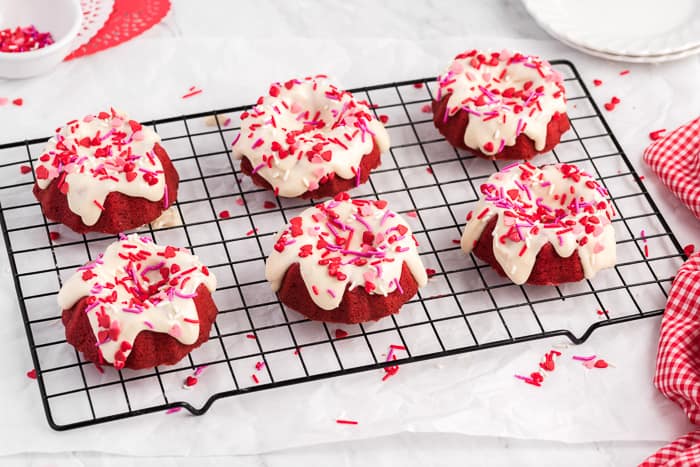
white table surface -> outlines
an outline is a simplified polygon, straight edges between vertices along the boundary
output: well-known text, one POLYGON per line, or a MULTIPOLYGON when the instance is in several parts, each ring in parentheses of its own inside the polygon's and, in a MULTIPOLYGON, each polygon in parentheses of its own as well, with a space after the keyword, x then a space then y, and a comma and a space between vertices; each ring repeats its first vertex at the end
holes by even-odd
MULTIPOLYGON (((328 70, 348 87, 435 75, 457 51, 475 46, 499 48, 513 44, 525 45, 574 61, 588 84, 594 78, 603 79, 607 85, 592 90, 599 105, 615 94, 624 101, 615 112, 604 115, 632 161, 682 244, 697 242, 700 225, 639 162, 649 130, 674 127, 697 115, 700 98, 694 87, 700 68, 698 57, 663 65, 625 65, 583 56, 566 47, 549 44, 547 35, 529 18, 518 1, 482 2, 388 2, 379 7, 372 1, 243 2, 179 0, 165 21, 139 38, 116 49, 66 64, 51 76, 35 80, 0 83, 0 96, 25 98, 24 108, 0 108, 0 143, 47 135, 60 122, 118 101, 143 120, 252 102, 261 90, 261 83, 328 70), (124 75, 154 62, 159 63, 160 86, 141 89, 137 80, 125 81, 124 75), (177 94, 195 84, 205 89, 198 99, 180 100, 177 94), (376 62, 379 56, 387 63, 384 67, 362 68, 362 58, 376 62), (253 68, 244 67, 256 53, 266 57, 253 68), (629 67, 631 80, 620 79, 618 71, 629 67), (298 54, 298 60, 289 61, 287 55, 298 54)), ((505 436, 476 436, 443 432, 438 425, 427 430, 418 423, 400 433, 366 439, 339 440, 328 444, 281 449, 266 445, 257 455, 235 456, 238 465, 316 465, 332 459, 342 465, 456 465, 633 465, 688 428, 679 410, 650 389, 656 335, 660 319, 654 318, 635 323, 628 331, 646 338, 639 358, 626 360, 630 380, 617 383, 641 388, 625 396, 663 422, 658 437, 638 439, 619 436, 614 441, 570 438, 565 442, 514 436, 512 427, 504 427, 505 436)), ((0 425, 0 440, 20 431, 30 434, 34 447, 25 453, 0 458, 2 465, 190 465, 194 460, 165 455, 133 457, 81 450, 75 453, 68 442, 65 452, 42 453, 47 445, 60 443, 66 436, 49 430, 45 424, 37 390, 29 401, 25 416, 12 418, 0 425)), ((479 362, 485 374, 524 352, 541 353, 549 349, 548 343, 533 343, 524 348, 511 347, 483 353, 479 362)), ((32 367, 25 343, 15 349, 11 368, 4 375, 8 388, 28 385, 22 369, 32 367)), ((589 342, 604 356, 623 326, 595 332, 589 342)), ((192 449, 198 465, 217 465, 235 457, 220 453, 211 455, 192 449)), ((17 319, 19 312, 10 292, 2 294, 6 319, 17 319)), ((421 366, 401 368, 404 378, 418 377, 421 366)), ((10 406, 14 393, 0 385, 0 399, 10 406)), ((464 365, 464 359, 444 359, 441 365, 464 365)), ((479 425, 479 419, 462 419, 464 426, 479 425)), ((464 379, 462 390, 468 394, 471 380, 464 379)), ((9 445, 0 454, 15 451, 9 445)))

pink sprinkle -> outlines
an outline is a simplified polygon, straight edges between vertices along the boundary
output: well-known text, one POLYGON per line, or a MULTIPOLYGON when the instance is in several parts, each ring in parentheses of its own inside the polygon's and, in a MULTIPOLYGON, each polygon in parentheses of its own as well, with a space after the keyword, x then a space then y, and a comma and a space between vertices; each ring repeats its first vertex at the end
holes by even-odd
POLYGON ((202 93, 202 89, 194 90, 193 91, 194 87, 191 87, 190 90, 192 91, 187 93, 182 96, 182 99, 186 99, 194 96, 198 94, 202 93))
POLYGON ((432 108, 430 104, 426 104, 422 106, 421 111, 421 112, 426 113, 432 113, 432 108))
POLYGON ((259 371, 265 366, 265 363, 262 361, 257 361, 255 365, 256 370, 259 371))
POLYGON ((244 200, 240 197, 235 200, 235 202, 240 206, 244 206, 245 204, 244 200))
POLYGON ((145 325, 151 329, 154 329, 154 325, 149 321, 143 321, 144 325, 145 325))
POLYGON ((202 365, 204 366, 197 367, 194 372, 194 376, 200 376, 203 371, 207 368, 207 365, 202 365))
POLYGON ((327 289, 327 291, 328 295, 329 295, 333 298, 337 297, 336 296, 334 292, 331 289, 327 289))
POLYGON ((573 361, 574 360, 581 361, 590 361, 596 358, 596 355, 591 355, 593 356, 572 356, 573 361))
POLYGON ((174 407, 169 409, 164 413, 168 414, 172 414, 178 412, 182 410, 182 407, 174 407))
POLYGON ((255 229, 249 230, 246 234, 246 236, 250 236, 256 233, 257 232, 257 228, 253 228, 255 229))
POLYGON ((417 215, 416 211, 410 211, 406 213, 407 216, 413 218, 417 218, 417 215))

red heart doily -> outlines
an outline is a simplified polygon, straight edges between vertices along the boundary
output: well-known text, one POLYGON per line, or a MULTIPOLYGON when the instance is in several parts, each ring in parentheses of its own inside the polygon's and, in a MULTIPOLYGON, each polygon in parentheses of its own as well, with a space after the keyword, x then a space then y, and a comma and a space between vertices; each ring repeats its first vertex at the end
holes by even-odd
POLYGON ((170 9, 170 0, 115 0, 113 9, 109 18, 99 32, 86 43, 71 53, 65 60, 69 60, 88 55, 119 45, 139 35, 158 23, 166 16, 170 9))

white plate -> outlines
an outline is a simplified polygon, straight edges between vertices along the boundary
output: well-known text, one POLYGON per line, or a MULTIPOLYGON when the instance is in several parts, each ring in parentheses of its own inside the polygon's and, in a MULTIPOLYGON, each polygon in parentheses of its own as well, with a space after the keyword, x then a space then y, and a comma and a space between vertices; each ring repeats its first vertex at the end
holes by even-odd
POLYGON ((644 55, 640 56, 636 55, 625 55, 611 54, 587 48, 571 42, 561 37, 557 37, 561 42, 573 48, 594 56, 611 60, 632 63, 659 63, 681 59, 700 53, 700 46, 671 54, 659 55, 644 55))
POLYGON ((604 54, 608 58, 623 60, 627 57, 627 61, 658 61, 663 57, 679 58, 700 51, 700 3, 696 0, 669 0, 662 2, 655 0, 591 0, 579 1, 557 0, 523 0, 524 6, 533 17, 548 33, 570 45, 590 53, 604 54))

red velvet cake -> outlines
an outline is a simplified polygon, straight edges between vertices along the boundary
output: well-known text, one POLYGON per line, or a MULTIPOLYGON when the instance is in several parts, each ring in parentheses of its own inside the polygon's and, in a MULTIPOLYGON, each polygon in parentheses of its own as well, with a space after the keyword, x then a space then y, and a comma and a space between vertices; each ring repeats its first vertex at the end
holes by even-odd
POLYGON ((260 97, 256 105, 241 115, 241 132, 233 144, 233 158, 241 160, 241 171, 251 177, 256 185, 273 190, 277 196, 288 197, 316 198, 331 197, 366 182, 371 170, 380 165, 380 154, 389 149, 389 137, 382 123, 374 117, 368 103, 356 100, 349 92, 340 90, 326 81, 324 75, 272 84, 267 95, 260 97))
POLYGON ((397 312, 427 281, 427 275, 417 250, 417 243, 405 221, 397 214, 389 210, 385 201, 351 199, 343 192, 331 200, 308 209, 295 218, 277 235, 274 247, 266 262, 266 276, 282 302, 291 308, 314 320, 349 323, 357 323, 381 318, 397 312))
POLYGON ((438 77, 438 91, 432 106, 435 126, 450 144, 485 158, 507 160, 529 159, 538 154, 548 152, 558 144, 561 137, 570 127, 566 112, 565 92, 561 76, 549 63, 537 57, 504 51, 487 54, 474 50, 457 55, 444 74, 438 77))
POLYGON ((616 213, 606 191, 593 177, 571 164, 556 164, 537 167, 525 162, 512 164, 491 176, 481 187, 482 198, 469 214, 461 242, 462 249, 468 253, 472 252, 490 265, 500 274, 508 277, 516 284, 554 285, 593 277, 598 270, 615 266, 616 257, 615 231, 611 222, 616 213))
POLYGON ((155 132, 122 114, 112 110, 69 122, 55 133, 35 164, 36 181, 33 191, 47 218, 64 224, 79 233, 92 232, 117 233, 142 226, 156 219, 176 200, 179 178, 166 152, 160 144, 160 139, 155 132))
POLYGON ((117 368, 143 369, 165 364, 174 364, 207 340, 217 313, 211 294, 216 289, 216 279, 196 257, 185 251, 172 246, 158 246, 149 239, 131 235, 111 244, 98 259, 82 267, 65 282, 58 295, 67 341, 83 353, 85 358, 98 364, 108 364, 117 368))

